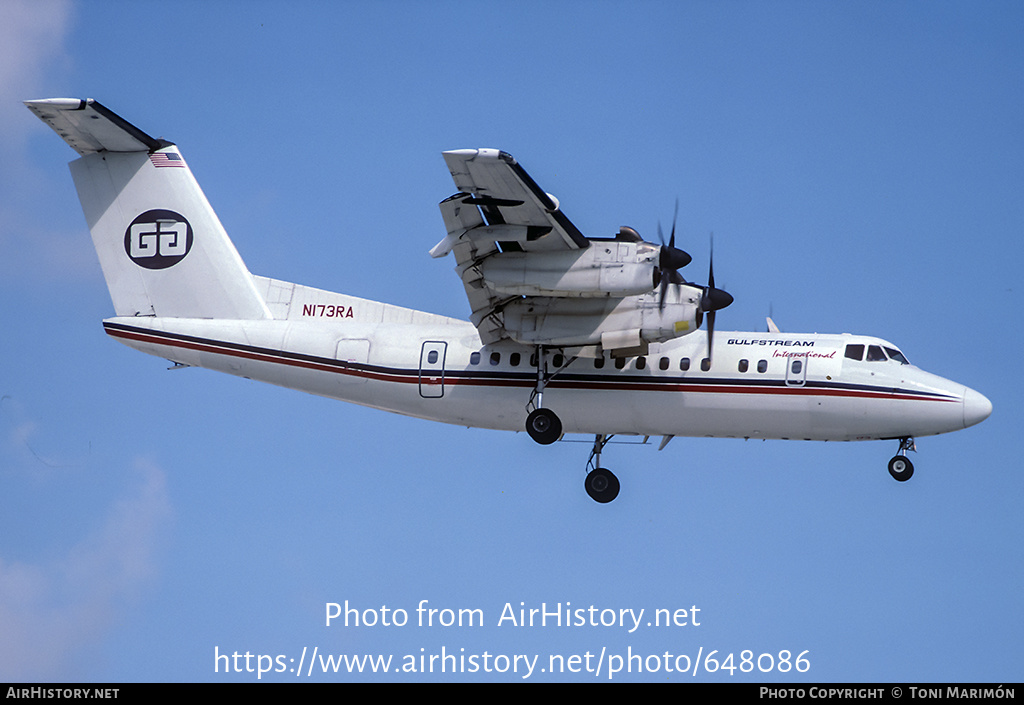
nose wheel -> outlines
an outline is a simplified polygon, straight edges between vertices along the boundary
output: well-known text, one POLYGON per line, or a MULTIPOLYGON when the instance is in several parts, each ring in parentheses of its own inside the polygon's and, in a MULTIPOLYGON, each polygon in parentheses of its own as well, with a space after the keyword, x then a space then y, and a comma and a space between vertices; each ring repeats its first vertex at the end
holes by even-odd
POLYGON ((914 472, 914 467, 912 463, 906 455, 907 451, 916 451, 916 447, 913 438, 904 438, 900 440, 900 447, 896 456, 891 459, 888 464, 888 470, 891 476, 896 480, 900 482, 905 482, 911 478, 914 472))
POLYGON ((890 475, 899 482, 904 482, 908 480, 912 477, 914 470, 913 464, 907 457, 898 455, 894 457, 889 461, 888 468, 890 475))

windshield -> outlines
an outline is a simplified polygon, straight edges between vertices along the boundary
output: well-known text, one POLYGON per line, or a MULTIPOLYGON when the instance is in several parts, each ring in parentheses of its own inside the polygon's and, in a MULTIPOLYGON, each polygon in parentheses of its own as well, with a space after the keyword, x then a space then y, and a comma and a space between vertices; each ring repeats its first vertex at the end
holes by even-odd
POLYGON ((910 363, 906 358, 899 350, 889 347, 884 348, 890 359, 900 362, 902 364, 909 365, 910 363))
POLYGON ((845 353, 846 358, 858 361, 864 360, 869 361, 883 361, 892 360, 905 365, 911 364, 903 354, 897 349, 891 347, 878 345, 850 344, 846 346, 845 353), (865 348, 867 348, 867 354, 865 358, 865 348))

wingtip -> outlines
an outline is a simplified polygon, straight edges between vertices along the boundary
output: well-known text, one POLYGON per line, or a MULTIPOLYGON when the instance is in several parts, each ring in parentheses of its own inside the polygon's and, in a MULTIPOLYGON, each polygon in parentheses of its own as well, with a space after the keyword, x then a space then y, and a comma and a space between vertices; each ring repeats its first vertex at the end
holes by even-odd
POLYGON ((443 155, 463 158, 467 160, 472 160, 478 158, 488 158, 493 159, 505 157, 510 157, 510 155, 497 149, 491 148, 478 148, 476 149, 460 149, 443 151, 443 155))

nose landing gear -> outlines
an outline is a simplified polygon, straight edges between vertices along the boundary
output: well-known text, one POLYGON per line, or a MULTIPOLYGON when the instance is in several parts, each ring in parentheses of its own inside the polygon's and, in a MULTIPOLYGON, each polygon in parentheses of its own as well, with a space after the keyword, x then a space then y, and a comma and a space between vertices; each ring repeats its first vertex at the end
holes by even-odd
POLYGON ((900 482, 905 482, 911 478, 914 472, 914 467, 911 461, 906 456, 906 452, 911 451, 916 452, 916 446, 913 438, 908 437, 900 439, 900 446, 897 455, 892 458, 888 464, 888 470, 891 476, 896 480, 900 482))

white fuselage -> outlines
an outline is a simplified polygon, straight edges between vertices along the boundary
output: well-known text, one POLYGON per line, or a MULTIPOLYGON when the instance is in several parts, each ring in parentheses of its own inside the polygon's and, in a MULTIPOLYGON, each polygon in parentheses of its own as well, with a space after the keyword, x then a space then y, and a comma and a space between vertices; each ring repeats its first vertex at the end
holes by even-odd
MULTIPOLYGON (((856 360, 845 357, 849 346, 894 348, 890 343, 864 336, 717 331, 712 362, 706 371, 707 339, 703 332, 651 347, 648 355, 618 359, 576 358, 555 375, 544 390, 544 405, 559 415, 566 433, 830 440, 861 440, 923 436, 955 431, 983 420, 992 409, 987 399, 968 388, 894 359, 856 360)), ((401 414, 465 426, 521 431, 537 378, 533 348, 505 341, 485 347, 471 323, 334 294, 319 305, 292 301, 288 318, 273 320, 214 320, 159 317, 121 317, 105 320, 106 332, 133 348, 186 365, 203 367, 401 414)), ((565 362, 550 351, 545 356, 549 373, 565 362)), ((296 286, 299 293, 318 291, 296 286)))

